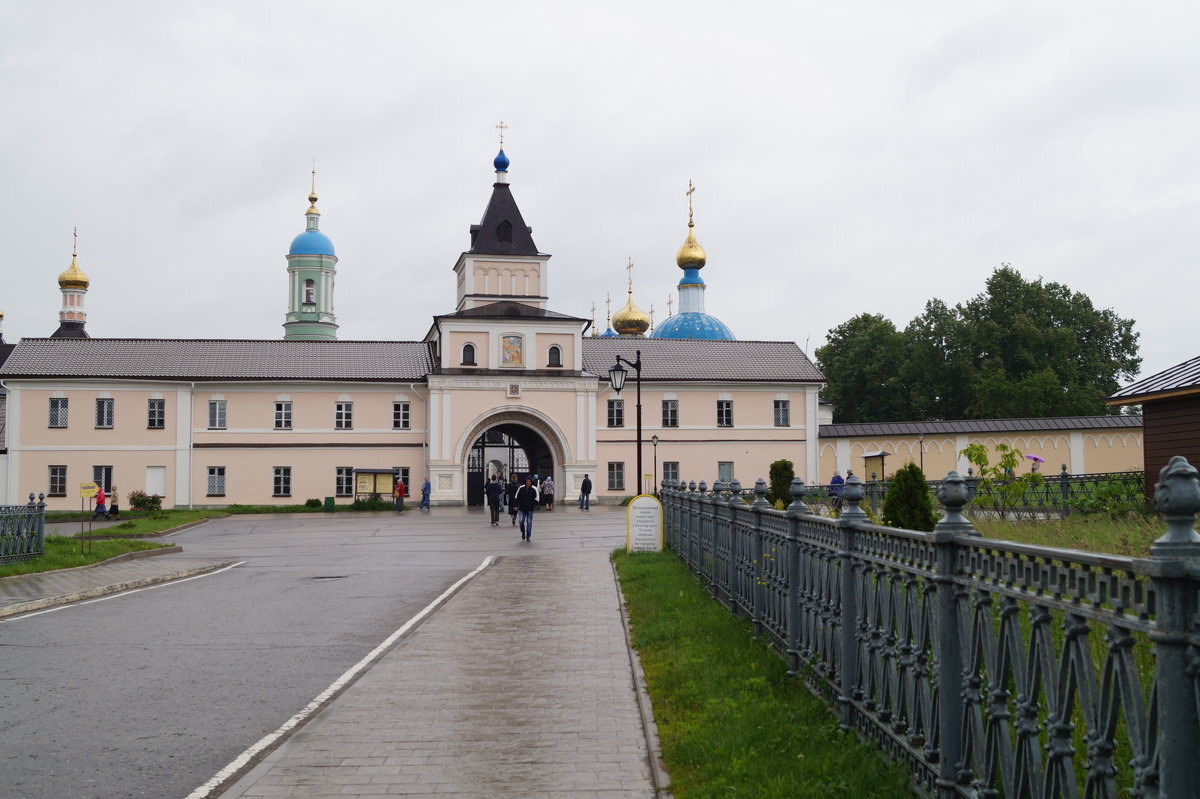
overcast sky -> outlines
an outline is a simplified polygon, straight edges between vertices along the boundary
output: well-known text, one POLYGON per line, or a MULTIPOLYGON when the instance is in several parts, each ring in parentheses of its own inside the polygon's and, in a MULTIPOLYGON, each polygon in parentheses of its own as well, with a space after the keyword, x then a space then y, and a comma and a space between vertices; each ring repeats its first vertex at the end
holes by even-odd
POLYGON ((742 340, 794 340, 811 355, 831 328, 862 312, 883 313, 902 327, 934 296, 954 305, 980 293, 993 268, 1009 262, 1026 277, 1062 282, 1136 322, 1145 376, 1197 355, 1200 176, 1200 5, 1193 2, 639 3, 32 2, 0 1, 0 187, 6 263, 1 301, 6 341, 46 336, 57 328, 58 276, 70 263, 73 226, 79 227, 79 265, 91 277, 87 329, 93 337, 280 338, 287 305, 286 248, 302 229, 314 156, 322 227, 340 257, 335 301, 341 339, 418 339, 455 301, 453 266, 490 196, 499 120, 506 122, 511 188, 540 250, 551 254, 551 309, 604 322, 606 293, 615 312, 625 304, 625 260, 633 257, 635 302, 661 322, 680 275, 673 258, 686 233, 688 179, 694 179, 698 239, 708 252, 706 306, 742 340))

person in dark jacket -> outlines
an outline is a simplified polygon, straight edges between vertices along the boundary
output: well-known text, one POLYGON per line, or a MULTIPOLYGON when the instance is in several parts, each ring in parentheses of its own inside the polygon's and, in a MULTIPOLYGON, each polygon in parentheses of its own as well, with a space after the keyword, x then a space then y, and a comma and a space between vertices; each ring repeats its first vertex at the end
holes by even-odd
POLYGON ((491 526, 498 526, 499 522, 501 496, 504 494, 505 490, 498 477, 493 476, 485 487, 485 492, 490 512, 490 522, 491 526))
POLYGON ((539 505, 539 492, 533 484, 532 478, 526 478, 525 484, 519 488, 514 499, 518 514, 519 528, 522 535, 522 540, 531 540, 534 513, 539 505))
POLYGON ((843 500, 842 496, 845 482, 839 471, 835 470, 829 486, 829 493, 831 501, 831 507, 834 512, 840 512, 843 500))
POLYGON ((592 491, 592 482, 587 474, 585 474, 580 489, 579 508, 583 510, 590 510, 590 495, 592 491))
POLYGON ((506 484, 505 489, 506 502, 508 506, 508 511, 512 521, 512 525, 515 526, 517 519, 517 509, 515 499, 516 494, 519 488, 516 476, 512 475, 509 482, 506 484))

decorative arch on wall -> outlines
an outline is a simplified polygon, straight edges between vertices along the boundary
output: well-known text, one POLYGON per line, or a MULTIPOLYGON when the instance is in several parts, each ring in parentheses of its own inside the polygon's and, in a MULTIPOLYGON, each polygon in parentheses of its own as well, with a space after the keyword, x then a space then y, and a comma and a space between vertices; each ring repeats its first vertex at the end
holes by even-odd
POLYGON ((460 463, 466 463, 469 450, 476 440, 489 428, 503 424, 518 424, 530 428, 542 438, 550 449, 555 463, 560 466, 572 461, 571 451, 565 435, 562 430, 552 419, 536 409, 523 406, 501 406, 476 418, 465 429, 465 434, 458 439, 455 448, 456 460, 460 463))

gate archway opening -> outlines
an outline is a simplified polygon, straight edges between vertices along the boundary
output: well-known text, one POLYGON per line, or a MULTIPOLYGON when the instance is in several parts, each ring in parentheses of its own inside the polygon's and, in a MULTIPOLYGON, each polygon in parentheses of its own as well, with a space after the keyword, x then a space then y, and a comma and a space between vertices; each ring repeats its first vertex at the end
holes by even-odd
POLYGON ((497 468, 506 481, 513 473, 521 480, 530 475, 548 476, 554 473, 555 459, 553 450, 542 434, 530 426, 517 422, 502 422, 486 429, 472 442, 467 455, 467 505, 483 505, 485 501, 484 487, 497 468))

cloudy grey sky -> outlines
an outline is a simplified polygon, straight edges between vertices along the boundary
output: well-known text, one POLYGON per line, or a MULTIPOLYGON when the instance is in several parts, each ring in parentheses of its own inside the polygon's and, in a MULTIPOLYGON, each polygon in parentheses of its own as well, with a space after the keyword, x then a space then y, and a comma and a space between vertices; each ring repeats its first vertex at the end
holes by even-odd
POLYGON ((697 234, 709 257, 707 307, 742 339, 792 340, 814 351, 830 328, 861 312, 884 313, 902 327, 935 295, 953 305, 978 294, 991 270, 1006 261, 1029 277, 1062 282, 1136 322, 1146 375, 1196 355, 1200 190, 1199 5, 1193 2, 637 3, 32 2, 0 1, 0 170, 6 262, 1 300, 6 341, 49 335, 57 325, 57 275, 70 264, 72 226, 79 226, 79 264, 90 276, 88 331, 94 336, 279 338, 286 307, 287 244, 303 227, 314 155, 323 226, 339 252, 336 304, 341 339, 420 339, 434 314, 454 309, 453 265, 489 198, 498 120, 506 122, 512 189, 540 249, 551 254, 551 308, 604 323, 605 294, 624 305, 626 258, 633 257, 635 301, 661 321, 680 274, 673 257, 686 232, 686 181, 696 180, 697 234))

